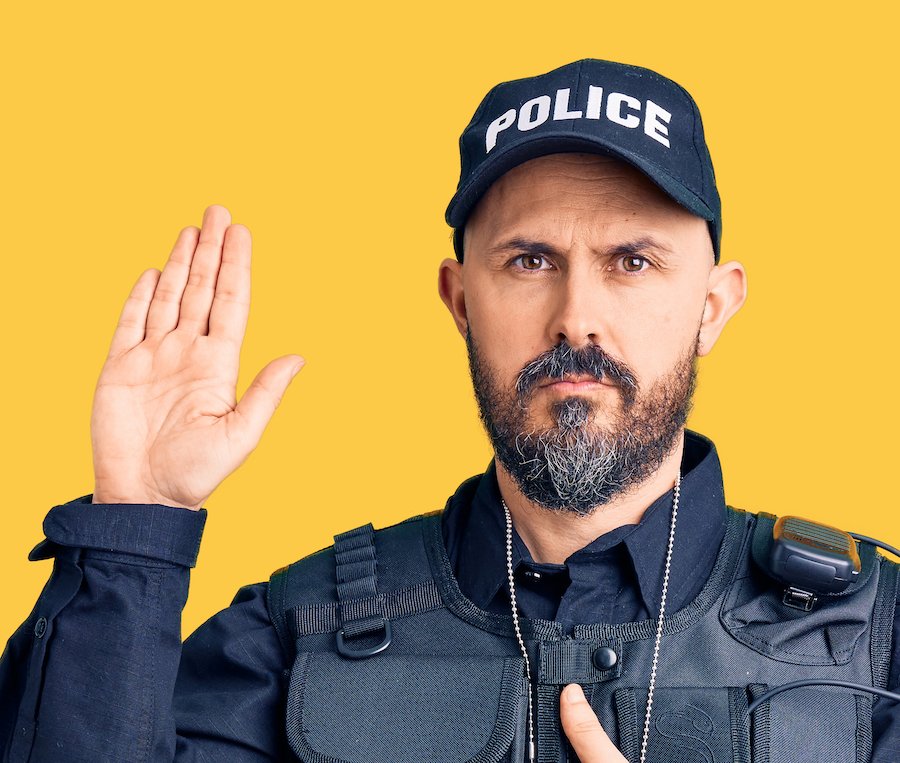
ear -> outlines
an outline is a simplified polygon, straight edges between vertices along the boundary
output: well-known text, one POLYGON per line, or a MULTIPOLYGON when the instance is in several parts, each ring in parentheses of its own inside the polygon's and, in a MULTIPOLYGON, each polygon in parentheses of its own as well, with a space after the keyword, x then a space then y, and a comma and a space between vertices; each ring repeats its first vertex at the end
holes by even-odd
POLYGON ((741 263, 734 261, 712 267, 709 275, 708 290, 702 320, 700 326, 698 356, 704 356, 711 351, 728 321, 743 305, 747 296, 747 281, 745 269, 741 263))
POLYGON ((441 264, 439 270, 439 292, 442 300, 450 312, 460 334, 465 337, 467 329, 467 319, 462 272, 464 266, 455 259, 447 258, 441 264))

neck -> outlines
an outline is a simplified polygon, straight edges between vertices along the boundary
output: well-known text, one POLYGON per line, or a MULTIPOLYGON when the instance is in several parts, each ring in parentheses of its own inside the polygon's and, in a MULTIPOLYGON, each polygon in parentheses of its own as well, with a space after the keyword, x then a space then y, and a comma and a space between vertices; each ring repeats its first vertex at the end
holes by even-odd
POLYGON ((622 525, 639 523, 647 508, 658 498, 674 487, 680 467, 684 445, 683 430, 676 445, 657 470, 627 492, 612 499, 609 503, 598 507, 589 516, 581 516, 569 511, 549 510, 527 499, 508 472, 499 461, 495 462, 500 492, 509 509, 516 530, 536 562, 561 564, 573 553, 599 537, 622 525))

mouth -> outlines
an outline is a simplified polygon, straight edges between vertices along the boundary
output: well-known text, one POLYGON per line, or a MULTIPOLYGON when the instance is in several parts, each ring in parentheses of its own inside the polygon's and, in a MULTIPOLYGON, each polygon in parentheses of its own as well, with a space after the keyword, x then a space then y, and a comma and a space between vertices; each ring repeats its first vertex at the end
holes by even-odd
POLYGON ((561 379, 551 379, 538 386, 541 388, 546 388, 562 392, 585 391, 596 388, 613 386, 610 382, 606 381, 604 377, 598 378, 589 374, 567 374, 561 379))

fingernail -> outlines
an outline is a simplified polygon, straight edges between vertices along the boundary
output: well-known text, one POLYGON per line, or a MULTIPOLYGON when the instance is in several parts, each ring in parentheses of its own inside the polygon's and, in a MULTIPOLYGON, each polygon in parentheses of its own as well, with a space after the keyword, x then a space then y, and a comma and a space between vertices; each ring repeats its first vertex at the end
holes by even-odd
POLYGON ((294 367, 292 371, 292 378, 302 369, 305 364, 305 361, 299 361, 294 367))
POLYGON ((568 684, 564 691, 566 701, 574 703, 581 701, 585 701, 583 690, 579 684, 568 684))

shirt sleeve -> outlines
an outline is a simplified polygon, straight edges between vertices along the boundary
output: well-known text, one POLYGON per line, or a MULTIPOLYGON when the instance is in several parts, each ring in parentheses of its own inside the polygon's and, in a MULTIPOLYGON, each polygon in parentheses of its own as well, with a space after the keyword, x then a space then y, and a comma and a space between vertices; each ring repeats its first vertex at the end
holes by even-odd
POLYGON ((264 583, 242 589, 231 606, 209 620, 181 647, 181 613, 187 598, 190 569, 195 564, 207 512, 159 505, 125 504, 91 504, 90 494, 53 508, 44 520, 45 539, 29 554, 30 559, 54 558, 53 571, 27 621, 11 636, 0 662, 0 759, 5 763, 83 762, 190 763, 227 760, 237 763, 280 760, 279 707, 285 659, 273 628, 268 624, 264 583))

